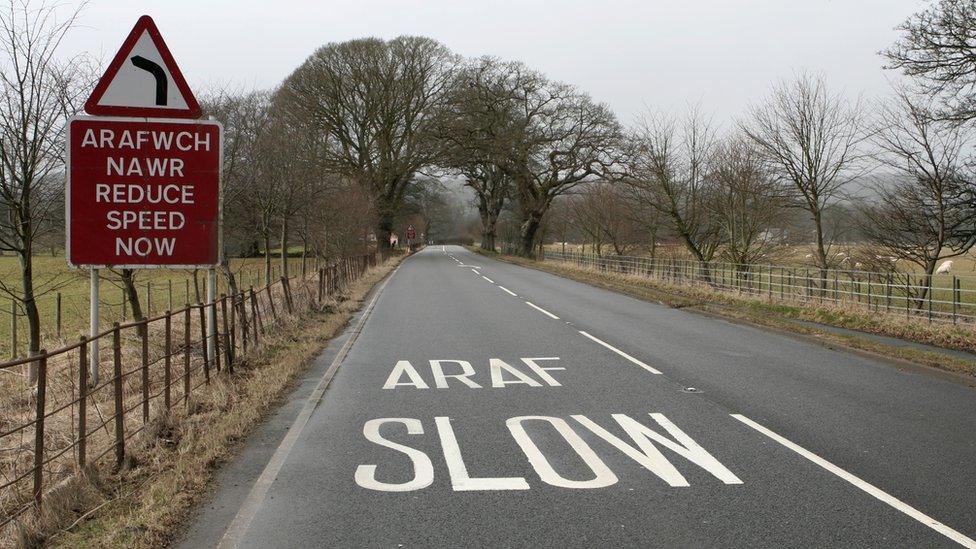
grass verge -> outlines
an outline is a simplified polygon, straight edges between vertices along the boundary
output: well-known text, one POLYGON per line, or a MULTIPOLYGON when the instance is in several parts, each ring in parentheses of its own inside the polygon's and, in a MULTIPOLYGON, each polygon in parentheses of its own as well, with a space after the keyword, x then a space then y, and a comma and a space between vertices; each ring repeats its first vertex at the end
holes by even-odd
POLYGON ((716 291, 703 286, 679 286, 641 277, 603 272, 559 262, 545 262, 487 252, 471 246, 471 251, 502 261, 532 268, 672 307, 689 309, 814 338, 820 341, 892 359, 901 360, 971 377, 976 376, 976 362, 921 349, 888 345, 868 338, 831 332, 795 322, 801 320, 951 349, 976 352, 976 339, 972 327, 937 324, 899 319, 892 315, 878 314, 850 307, 820 306, 816 304, 801 305, 770 302, 757 297, 716 291))
POLYGON ((45 500, 47 512, 33 532, 27 532, 19 543, 29 546, 42 544, 57 547, 161 547, 172 541, 191 508, 205 493, 216 468, 231 455, 236 445, 273 409, 329 341, 344 328, 371 289, 394 268, 401 258, 397 257, 371 270, 362 278, 352 283, 338 299, 324 310, 294 321, 281 329, 273 340, 266 340, 264 348, 240 366, 235 377, 217 375, 208 394, 194 402, 188 413, 159 419, 147 433, 141 444, 135 445, 127 467, 114 475, 98 477, 80 475, 68 486, 45 500))

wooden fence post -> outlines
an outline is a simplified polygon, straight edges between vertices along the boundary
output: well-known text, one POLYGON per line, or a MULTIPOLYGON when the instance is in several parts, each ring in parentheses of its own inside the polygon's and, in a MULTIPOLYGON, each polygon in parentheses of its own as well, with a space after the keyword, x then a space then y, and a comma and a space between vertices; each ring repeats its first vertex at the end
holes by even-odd
POLYGON ((215 325, 211 329, 213 333, 215 340, 213 343, 213 356, 211 357, 212 363, 217 372, 221 372, 221 357, 219 324, 217 318, 217 301, 216 299, 207 306, 213 309, 211 316, 215 325))
POLYGON ((228 314, 230 315, 229 324, 229 337, 230 339, 229 346, 231 353, 231 357, 232 361, 236 360, 237 354, 237 313, 235 296, 229 296, 230 301, 228 314))
POLYGON ((248 350, 249 326, 254 320, 253 317, 249 322, 247 314, 247 294, 245 290, 241 290, 237 295, 232 306, 237 306, 237 298, 239 298, 239 314, 241 321, 241 330, 240 328, 242 346, 242 350, 246 354, 248 350))
POLYGON ((227 305, 227 296, 222 293, 220 297, 221 309, 221 318, 223 326, 223 332, 222 336, 224 348, 224 364, 229 373, 233 374, 233 350, 230 344, 229 335, 229 327, 227 305))
POLYGON ((77 462, 80 469, 84 469, 86 462, 87 430, 87 414, 88 376, 87 353, 87 340, 85 336, 80 336, 79 357, 79 373, 78 386, 79 390, 78 409, 78 449, 77 462))
POLYGON ((36 413, 34 459, 33 482, 33 492, 34 502, 38 512, 40 512, 42 502, 43 484, 44 442, 45 426, 47 361, 46 350, 42 349, 38 360, 36 394, 36 413))
POLYGON ((290 288, 290 283, 286 277, 281 277, 281 281, 285 298, 286 309, 289 315, 293 315, 293 306, 291 293, 290 288))
POLYGON ((164 326, 165 331, 164 348, 164 406, 167 411, 171 408, 171 350, 172 344, 171 321, 171 310, 165 311, 164 326))
POLYGON ((278 321, 278 316, 274 301, 273 294, 271 289, 271 285, 270 281, 265 287, 266 292, 269 302, 269 306, 271 310, 274 323, 278 321))
POLYGON ((123 465, 125 454, 124 419, 123 390, 121 349, 121 337, 119 323, 115 322, 113 326, 113 379, 115 414, 115 446, 116 466, 119 470, 123 465))
POLYGON ((209 360, 207 348, 207 334, 205 305, 198 303, 197 306, 200 312, 201 345, 201 349, 203 360, 203 366, 205 381, 208 385, 210 381, 209 360))
POLYGON ((249 291, 250 295, 252 314, 252 327, 255 346, 259 345, 259 328, 261 333, 263 333, 264 329, 260 314, 260 309, 258 305, 258 297, 252 286, 249 291))
POLYGON ((184 400, 185 404, 189 409, 190 401, 191 381, 190 377, 191 367, 191 307, 187 306, 184 310, 184 371, 183 376, 184 400))
POLYGON ((56 297, 56 336, 59 341, 62 336, 62 294, 59 292, 57 292, 56 297))
POLYGON ((143 422, 148 424, 149 418, 149 394, 150 390, 149 385, 149 362, 148 339, 148 332, 149 328, 148 319, 144 319, 140 324, 141 340, 141 351, 142 365, 141 370, 142 392, 142 408, 143 422))

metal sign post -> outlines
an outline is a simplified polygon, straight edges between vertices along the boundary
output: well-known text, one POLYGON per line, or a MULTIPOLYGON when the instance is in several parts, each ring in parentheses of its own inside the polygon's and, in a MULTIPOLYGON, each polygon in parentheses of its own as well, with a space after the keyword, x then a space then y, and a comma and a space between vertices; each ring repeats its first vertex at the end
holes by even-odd
POLYGON ((99 381, 99 349, 97 336, 99 329, 99 269, 95 268, 90 268, 90 328, 89 332, 91 340, 89 347, 89 381, 92 386, 96 386, 99 381))
POLYGON ((216 288, 217 279, 216 274, 216 269, 210 268, 208 271, 206 289, 206 296, 207 306, 206 310, 208 335, 207 348, 208 356, 212 361, 215 354, 215 348, 217 336, 216 321, 216 307, 212 305, 215 303, 217 293, 216 288))

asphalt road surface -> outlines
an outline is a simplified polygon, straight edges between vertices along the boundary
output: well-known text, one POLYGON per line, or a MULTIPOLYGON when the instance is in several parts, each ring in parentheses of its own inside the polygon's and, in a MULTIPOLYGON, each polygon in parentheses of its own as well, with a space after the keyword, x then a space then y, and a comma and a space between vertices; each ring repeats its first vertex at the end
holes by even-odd
POLYGON ((404 261, 346 333, 331 345, 290 400, 248 443, 241 455, 220 474, 217 489, 181 542, 183 546, 265 547, 434 546, 568 547, 587 546, 694 547, 927 547, 976 546, 976 391, 965 384, 790 336, 649 303, 540 272, 483 258, 458 247, 434 246, 404 261))

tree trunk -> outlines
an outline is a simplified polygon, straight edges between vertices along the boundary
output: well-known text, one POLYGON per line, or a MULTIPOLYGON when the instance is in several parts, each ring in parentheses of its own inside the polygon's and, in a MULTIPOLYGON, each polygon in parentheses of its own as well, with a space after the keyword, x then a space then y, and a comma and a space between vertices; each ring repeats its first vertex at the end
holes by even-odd
MULTIPOLYGON (((126 298, 131 307, 133 319, 138 322, 144 320, 144 317, 134 279, 134 271, 131 269, 123 269, 121 273, 121 278, 126 298)), ((147 327, 144 325, 139 328, 139 336, 145 336, 147 327)))
POLYGON ((280 246, 280 260, 282 271, 282 275, 286 278, 290 277, 288 262, 288 219, 283 217, 281 225, 280 246))
POLYGON ((827 277, 828 261, 822 223, 822 213, 818 207, 812 213, 816 235, 816 257, 820 273, 820 288, 821 292, 825 292, 828 284, 827 277))
MULTIPOLYGON (((40 350, 40 321, 33 284, 33 268, 30 245, 26 247, 19 255, 21 265, 23 294, 21 301, 23 305, 24 315, 28 322, 28 351, 31 356, 38 354, 40 350)), ((33 386, 37 383, 38 372, 36 363, 29 363, 27 370, 27 379, 29 384, 33 386)))
POLYGON ((265 268, 265 284, 267 285, 271 283, 272 272, 272 268, 270 246, 270 232, 266 227, 263 231, 264 258, 265 268))
POLYGON ((534 256, 534 250, 535 238, 541 224, 539 219, 534 214, 528 219, 522 223, 520 238, 521 236, 521 245, 520 254, 521 256, 530 258, 534 256))
POLYGON ((392 214, 380 214, 378 219, 376 235, 378 248, 382 250, 387 250, 392 248, 390 241, 390 237, 393 231, 394 223, 394 219, 392 214))
POLYGON ((195 296, 195 302, 200 303, 202 302, 200 285, 198 276, 199 272, 199 269, 193 269, 193 280, 195 296))

